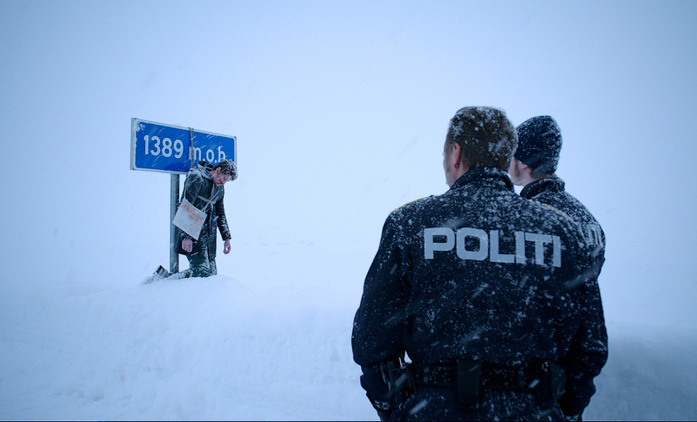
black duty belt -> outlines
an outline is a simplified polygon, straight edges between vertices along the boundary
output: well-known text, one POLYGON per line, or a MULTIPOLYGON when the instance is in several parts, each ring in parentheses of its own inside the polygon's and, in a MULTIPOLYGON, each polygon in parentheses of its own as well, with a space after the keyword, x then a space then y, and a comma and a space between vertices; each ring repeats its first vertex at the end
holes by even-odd
MULTIPOLYGON (((549 367, 548 362, 527 363, 514 366, 504 366, 485 362, 469 361, 469 365, 476 370, 481 371, 479 377, 481 383, 479 387, 492 389, 523 390, 528 391, 533 390, 543 377, 544 373, 549 374, 549 367)), ((458 369, 457 364, 432 364, 428 365, 416 363, 411 366, 414 383, 419 384, 447 387, 455 387, 458 383, 458 369)))
POLYGON ((492 389, 522 391, 534 393, 541 408, 546 409, 551 408, 564 391, 565 381, 563 369, 555 363, 546 361, 525 363, 512 366, 505 366, 462 358, 453 363, 424 365, 426 364, 412 363, 410 369, 415 386, 423 385, 453 388, 457 390, 457 405, 466 408, 472 408, 479 403, 481 389, 492 389))

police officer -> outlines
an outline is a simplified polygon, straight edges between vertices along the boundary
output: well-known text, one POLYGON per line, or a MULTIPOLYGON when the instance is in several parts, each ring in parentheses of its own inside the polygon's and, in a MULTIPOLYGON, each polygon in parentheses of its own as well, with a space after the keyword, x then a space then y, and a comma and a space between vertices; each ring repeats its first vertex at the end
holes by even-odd
POLYGON ((599 301, 586 245, 579 227, 561 212, 518 197, 506 172, 517 143, 516 130, 501 110, 485 107, 464 107, 451 119, 444 147, 444 168, 449 191, 411 203, 392 212, 385 221, 379 248, 366 277, 362 299, 355 316, 352 341, 354 359, 362 368, 361 384, 381 419, 429 420, 564 419, 557 401, 566 385, 561 363, 575 364, 579 378, 569 383, 586 383, 599 373, 606 352, 604 331, 593 330, 603 323, 583 324, 585 320, 602 321, 592 305, 599 301))
MULTIPOLYGON (((605 234, 595 217, 578 199, 566 192, 564 181, 555 174, 559 159, 562 143, 561 131, 557 123, 551 116, 544 115, 530 118, 517 127, 518 146, 509 168, 509 173, 514 184, 522 187, 521 196, 555 207, 565 213, 582 226, 582 230, 587 243, 591 246, 592 259, 595 273, 599 274, 605 259, 605 234)), ((595 390, 592 378, 582 382, 571 382, 579 377, 583 378, 585 374, 576 372, 577 365, 567 363, 567 379, 566 394, 559 399, 561 407, 565 414, 573 417, 580 416, 595 390)), ((603 316, 602 304, 598 299, 588 303, 598 315, 603 316)), ((605 333, 604 325, 584 328, 594 332, 605 333)), ((603 318, 582 320, 582 323, 603 324, 603 318)), ((602 366, 606 356, 597 353, 596 358, 604 360, 595 362, 595 366, 602 366)), ((591 297, 600 297, 599 292, 593 291, 591 297)), ((593 288, 598 289, 597 282, 593 282, 593 288)))

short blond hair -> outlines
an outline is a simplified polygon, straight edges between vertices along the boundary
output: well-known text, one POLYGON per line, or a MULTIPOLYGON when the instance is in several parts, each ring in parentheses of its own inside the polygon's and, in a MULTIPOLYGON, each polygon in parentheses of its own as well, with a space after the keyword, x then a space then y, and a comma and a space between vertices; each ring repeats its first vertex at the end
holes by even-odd
POLYGON ((483 166, 493 166, 506 171, 517 147, 517 136, 515 128, 508 118, 503 110, 490 107, 463 107, 451 118, 444 149, 446 154, 456 142, 461 147, 461 159, 468 168, 483 166))

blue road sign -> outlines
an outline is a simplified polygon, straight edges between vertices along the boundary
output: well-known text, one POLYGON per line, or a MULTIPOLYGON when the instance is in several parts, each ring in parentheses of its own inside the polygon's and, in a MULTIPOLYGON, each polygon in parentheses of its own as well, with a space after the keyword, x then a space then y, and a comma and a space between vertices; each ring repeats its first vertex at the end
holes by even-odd
POLYGON ((133 118, 131 128, 131 170, 139 170, 158 171, 172 173, 186 173, 199 161, 206 161, 214 165, 223 160, 228 159, 236 161, 236 137, 228 136, 176 126, 157 123, 133 118))

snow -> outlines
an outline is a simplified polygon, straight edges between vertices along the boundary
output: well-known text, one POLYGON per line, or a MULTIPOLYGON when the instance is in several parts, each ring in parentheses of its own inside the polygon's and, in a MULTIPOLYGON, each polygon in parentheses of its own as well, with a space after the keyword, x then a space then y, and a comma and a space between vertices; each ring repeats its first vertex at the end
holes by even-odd
POLYGON ((534 115, 552 114, 565 136, 558 172, 569 190, 595 214, 607 236, 606 262, 600 280, 609 333, 610 357, 584 419, 697 419, 697 306, 697 225, 694 221, 697 144, 689 139, 697 106, 695 19, 697 2, 636 2, 629 13, 624 2, 406 2, 170 2, 165 8, 159 1, 55 2, 0 2, 0 125, 4 129, 0 144, 0 197, 0 419, 280 419, 377 419, 360 386, 350 347, 351 324, 384 219, 392 209, 415 199, 444 192, 443 147, 449 118, 463 105, 489 105, 503 109, 516 126, 534 115), (218 255, 218 277, 141 285, 142 279, 168 262, 170 178, 167 174, 129 170, 132 117, 238 137, 240 178, 226 186, 225 206, 233 237, 231 255, 218 255))
MULTIPOLYGON (((143 284, 137 281, 122 284, 84 283, 7 284, 0 303, 0 419, 222 420, 377 420, 359 384, 360 369, 352 361, 350 338, 353 315, 358 304, 357 292, 348 292, 333 284, 316 283, 312 288, 295 278, 298 274, 279 268, 279 284, 253 284, 247 280, 226 275, 143 284)), ((694 420, 697 416, 697 362, 692 354, 697 348, 697 335, 689 330, 609 323, 611 358, 597 381, 598 390, 584 416, 585 420, 694 420)), ((305 253, 321 253, 319 246, 295 243, 296 258, 305 253)))
POLYGON ((3 296, 0 318, 2 322, 0 357, 3 363, 0 375, 0 419, 252 419, 370 419, 373 413, 357 383, 356 365, 352 363, 349 340, 354 303, 337 303, 303 298, 300 291, 280 288, 264 292, 250 288, 238 280, 221 275, 206 279, 181 280, 100 290, 88 285, 48 285, 39 290, 15 291, 3 296))

